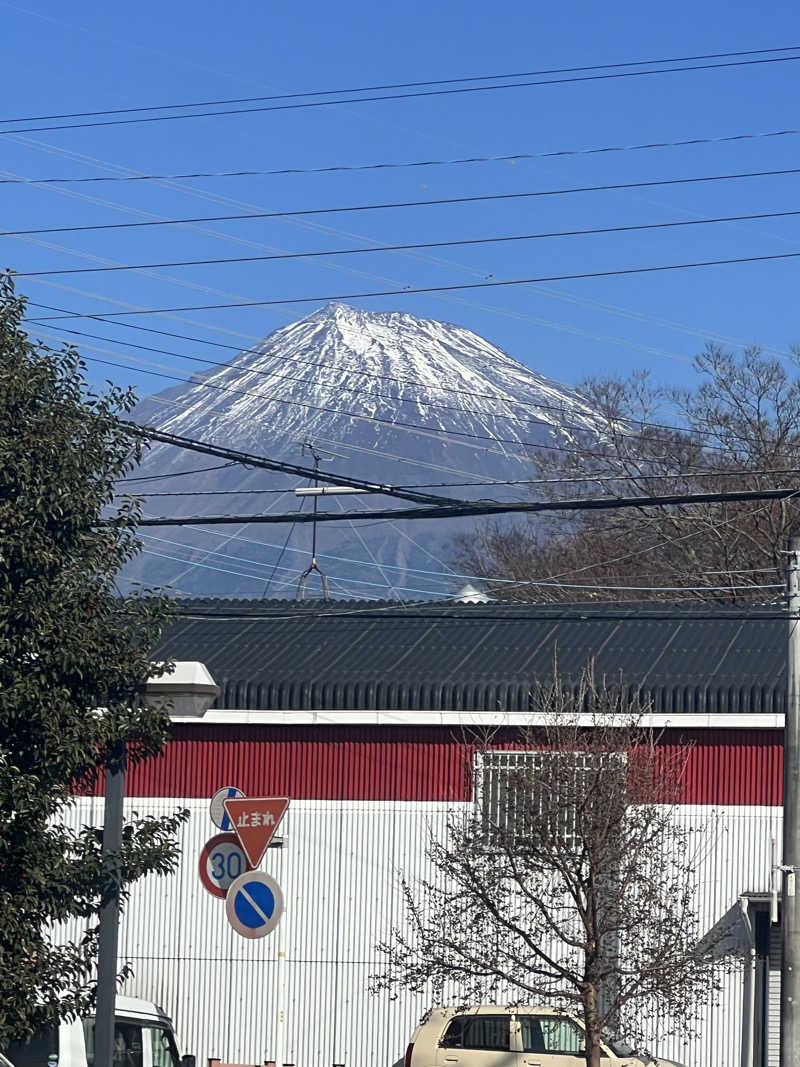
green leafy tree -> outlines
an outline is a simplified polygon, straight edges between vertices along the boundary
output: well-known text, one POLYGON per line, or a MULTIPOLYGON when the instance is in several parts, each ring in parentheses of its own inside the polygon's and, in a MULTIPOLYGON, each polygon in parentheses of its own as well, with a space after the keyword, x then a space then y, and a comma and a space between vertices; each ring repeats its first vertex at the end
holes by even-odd
POLYGON ((115 504, 114 483, 137 463, 143 444, 122 417, 135 402, 132 393, 112 387, 102 396, 88 391, 79 355, 70 347, 54 352, 31 340, 23 328, 25 305, 7 273, 0 280, 0 1048, 41 1024, 85 1010, 91 1003, 100 900, 117 884, 121 891, 148 872, 171 872, 177 857, 175 833, 183 813, 159 819, 136 818, 126 825, 121 854, 102 859, 102 834, 94 828, 71 829, 65 816, 74 796, 94 784, 115 744, 126 742, 129 764, 158 754, 167 737, 168 715, 145 706, 141 691, 148 676, 168 669, 167 663, 154 668, 149 656, 168 611, 167 601, 151 596, 119 596, 114 576, 136 552, 137 501, 127 498, 115 504), (65 943, 63 922, 77 918, 86 933, 65 943))

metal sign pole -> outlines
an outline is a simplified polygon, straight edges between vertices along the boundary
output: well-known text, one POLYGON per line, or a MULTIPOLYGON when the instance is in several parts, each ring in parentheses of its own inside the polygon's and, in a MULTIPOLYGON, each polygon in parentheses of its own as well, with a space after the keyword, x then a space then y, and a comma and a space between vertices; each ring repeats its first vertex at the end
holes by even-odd
POLYGON ((789 543, 787 574, 787 604, 789 619, 787 677, 787 701, 785 717, 783 803, 783 855, 782 862, 783 884, 781 925, 782 931, 782 954, 780 1020, 780 1067, 796 1067, 800 1062, 800 897, 797 884, 797 874, 800 869, 800 618, 800 537, 792 536, 789 543))
MULTIPOLYGON (((278 928, 277 982, 278 994, 277 1026, 276 1033, 276 1067, 283 1067, 286 1056, 287 1003, 286 998, 286 925, 284 921, 278 928)), ((285 835, 280 841, 281 873, 281 881, 285 895, 289 896, 289 890, 287 877, 288 863, 287 839, 285 835)))

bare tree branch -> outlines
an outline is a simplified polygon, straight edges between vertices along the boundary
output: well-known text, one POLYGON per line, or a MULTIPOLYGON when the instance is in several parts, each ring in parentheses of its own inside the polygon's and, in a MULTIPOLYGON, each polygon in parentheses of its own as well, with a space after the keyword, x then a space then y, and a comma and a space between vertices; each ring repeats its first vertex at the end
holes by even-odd
MULTIPOLYGON (((652 384, 647 375, 637 373, 626 380, 593 379, 581 387, 588 404, 598 413, 595 432, 569 433, 567 450, 533 449, 531 477, 550 480, 532 491, 554 499, 574 491, 574 479, 581 478, 585 493, 613 496, 659 493, 667 484, 677 492, 767 488, 794 483, 800 464, 800 380, 779 361, 765 358, 756 346, 738 356, 712 344, 694 360, 698 383, 691 389, 665 389, 652 384)), ((456 542, 454 561, 461 570, 484 577, 488 591, 496 598, 549 603, 579 599, 675 601, 677 588, 689 601, 766 601, 772 595, 761 587, 783 581, 781 552, 790 531, 800 521, 800 496, 764 504, 729 503, 668 507, 563 518, 532 516, 528 520, 486 521, 456 542), (636 589, 604 589, 591 586, 632 586, 636 589), (589 585, 580 592, 569 585, 589 585)))
POLYGON ((675 817, 689 752, 664 745, 660 734, 642 725, 647 709, 618 686, 599 685, 589 667, 576 685, 564 683, 557 672, 531 695, 539 727, 492 736, 468 747, 476 755, 473 803, 450 813, 446 840, 430 840, 427 855, 433 874, 425 880, 401 882, 408 920, 378 946, 386 968, 372 977, 373 990, 456 991, 461 1003, 527 1002, 531 995, 557 1005, 579 1005, 586 1030, 586 1062, 599 1067, 601 1030, 620 1027, 637 1041, 645 1041, 650 1020, 657 1019, 661 1035, 690 1033, 694 1017, 735 961, 720 950, 723 935, 712 937, 701 930, 694 832, 675 817))

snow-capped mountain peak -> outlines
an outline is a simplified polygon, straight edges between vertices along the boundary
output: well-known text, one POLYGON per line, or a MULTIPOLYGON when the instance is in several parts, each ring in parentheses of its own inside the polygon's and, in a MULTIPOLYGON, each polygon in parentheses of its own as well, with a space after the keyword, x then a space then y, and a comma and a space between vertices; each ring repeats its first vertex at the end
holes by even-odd
MULTIPOLYGON (((328 470, 396 484, 518 480, 531 470, 530 451, 537 443, 558 447, 578 433, 593 433, 597 417, 579 393, 540 375, 467 328, 401 312, 369 311, 332 301, 296 322, 280 328, 227 363, 215 365, 185 384, 146 399, 137 410, 137 420, 179 434, 300 464, 302 443, 310 439, 328 455, 328 470)), ((333 554, 352 562, 336 564, 352 583, 378 581, 378 585, 352 586, 350 592, 403 587, 425 591, 412 576, 414 566, 435 562, 440 577, 427 576, 429 584, 444 581, 448 566, 429 545, 447 543, 455 530, 427 522, 424 529, 393 530, 387 525, 368 530, 326 525, 322 542, 347 549, 333 554)), ((251 515, 268 505, 291 511, 296 503, 287 478, 233 467, 207 476, 202 489, 237 495, 176 498, 160 505, 160 513, 200 514, 225 510, 251 515), (262 494, 268 486, 287 488, 287 496, 262 494)), ((159 444, 151 450, 143 473, 171 474, 196 466, 196 457, 159 444)), ((194 554, 214 538, 198 533, 187 552, 187 567, 177 567, 186 592, 197 592, 197 583, 213 579, 210 563, 203 569, 194 554)), ((239 595, 259 595, 258 578, 226 576, 222 566, 214 586, 239 595)), ((270 527, 250 527, 245 536, 263 545, 284 540, 286 532, 270 527)), ((284 557, 306 541, 306 532, 301 527, 290 536, 284 557)), ((158 564, 156 578, 164 582, 176 568, 158 564)), ((261 573, 254 562, 245 560, 244 572, 261 573)), ((442 493, 463 496, 468 490, 442 488, 442 493)))

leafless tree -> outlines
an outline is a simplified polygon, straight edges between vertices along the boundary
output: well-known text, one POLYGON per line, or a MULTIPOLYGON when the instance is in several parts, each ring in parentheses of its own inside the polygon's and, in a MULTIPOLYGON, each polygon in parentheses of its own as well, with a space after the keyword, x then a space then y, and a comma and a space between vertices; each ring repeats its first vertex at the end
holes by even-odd
POLYGON ((596 684, 589 668, 574 687, 557 678, 537 691, 534 723, 510 749, 507 739, 474 746, 475 790, 473 807, 450 813, 446 840, 430 840, 428 855, 434 874, 424 881, 401 880, 408 920, 377 947, 385 959, 385 969, 373 978, 373 989, 424 991, 440 1000, 455 996, 460 1004, 541 1004, 570 1008, 583 1017, 586 1034, 585 1055, 588 1067, 599 1067, 603 1031, 624 1033, 637 1044, 646 1042, 649 1022, 657 1018, 660 1035, 692 1033, 692 1021, 733 961, 722 949, 723 934, 702 937, 697 879, 698 833, 676 819, 676 807, 689 753, 687 746, 668 746, 643 723, 646 710, 620 688, 596 684))
MULTIPOLYGON (((581 390, 598 416, 591 430, 575 432, 574 417, 565 412, 558 448, 541 448, 532 455, 532 478, 543 480, 531 490, 538 497, 655 495, 797 487, 800 494, 800 381, 781 360, 767 358, 754 346, 738 356, 711 344, 695 361, 697 386, 678 390, 656 387, 647 376, 586 381, 581 390)), ((455 558, 459 570, 486 577, 490 595, 503 599, 549 602, 582 599, 672 600, 685 587, 688 599, 762 602, 774 598, 783 579, 782 549, 800 519, 800 496, 775 502, 733 502, 582 513, 575 516, 488 523, 457 542, 455 558)))

